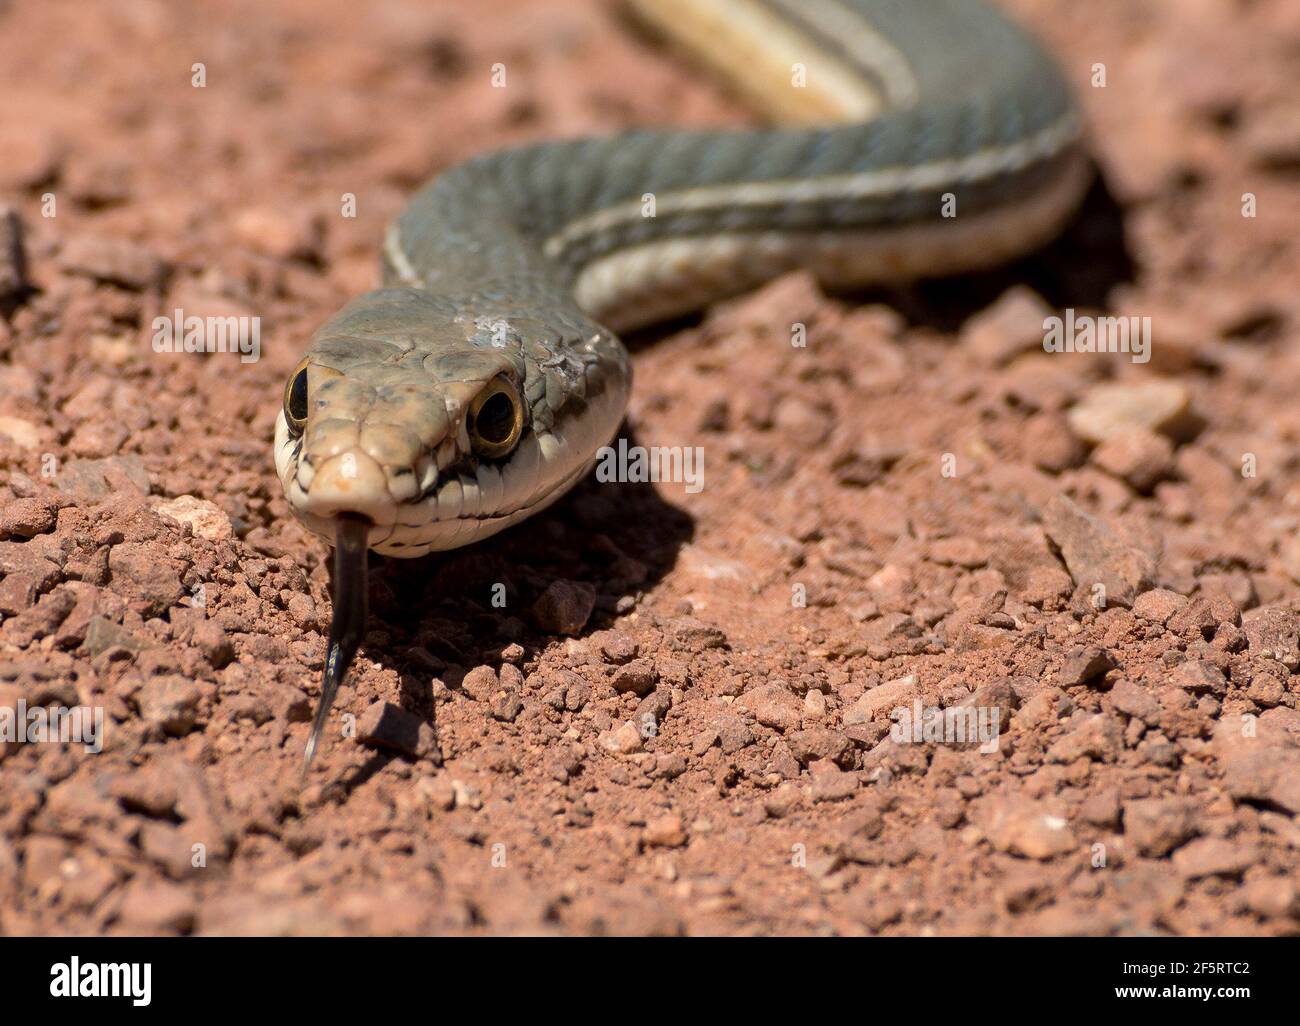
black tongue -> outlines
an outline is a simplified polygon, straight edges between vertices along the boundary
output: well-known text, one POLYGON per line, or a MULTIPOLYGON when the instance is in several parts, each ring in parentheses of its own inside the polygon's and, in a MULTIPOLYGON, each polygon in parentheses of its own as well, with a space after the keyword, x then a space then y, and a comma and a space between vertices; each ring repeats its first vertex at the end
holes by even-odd
POLYGON ((365 629, 367 617, 367 557, 370 522, 364 518, 342 515, 337 519, 334 556, 333 615, 320 699, 310 735, 306 746, 303 772, 304 778, 316 752, 335 695, 356 653, 365 629))

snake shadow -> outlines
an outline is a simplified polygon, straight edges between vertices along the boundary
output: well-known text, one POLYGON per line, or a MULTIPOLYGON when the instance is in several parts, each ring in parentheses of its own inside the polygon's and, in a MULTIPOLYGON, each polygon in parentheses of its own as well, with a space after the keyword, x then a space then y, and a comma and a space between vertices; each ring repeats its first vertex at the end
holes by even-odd
MULTIPOLYGON (((555 641, 556 633, 540 628, 531 610, 539 597, 554 581, 569 581, 594 594, 594 610, 579 631, 580 636, 609 625, 620 612, 634 607, 641 593, 652 589, 673 566, 680 550, 694 536, 694 522, 687 513, 665 501, 651 483, 598 482, 593 471, 557 504, 516 526, 464 549, 404 561, 370 554, 370 626, 361 652, 402 675, 402 706, 433 721, 434 708, 429 685, 431 674, 455 688, 468 669, 481 664, 498 665, 504 647, 517 642, 529 657, 555 641)), ((636 446, 635 433, 624 423, 619 436, 636 446)))
POLYGON ((954 335, 969 318, 988 307, 1004 292, 1016 285, 1028 285, 1052 307, 1109 312, 1115 288, 1135 282, 1139 271, 1125 227, 1125 211, 1112 192, 1099 168, 1094 168, 1093 183, 1078 211, 1054 241, 1024 258, 987 271, 922 281, 908 287, 853 291, 841 295, 852 302, 884 302, 901 312, 913 326, 922 326, 954 335))

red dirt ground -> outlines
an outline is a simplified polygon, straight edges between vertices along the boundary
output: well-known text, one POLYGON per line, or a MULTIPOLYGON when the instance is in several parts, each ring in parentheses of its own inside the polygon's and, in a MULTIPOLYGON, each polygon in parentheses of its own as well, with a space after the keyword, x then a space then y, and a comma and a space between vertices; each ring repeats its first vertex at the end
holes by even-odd
POLYGON ((1005 272, 879 295, 827 298, 800 275, 636 343, 636 388, 628 428, 640 444, 704 447, 707 487, 585 484, 548 514, 474 549, 416 563, 374 561, 371 632, 337 707, 361 738, 330 736, 305 791, 297 780, 329 622, 327 550, 290 518, 271 464, 270 441, 283 383, 315 325, 373 282, 381 230, 420 181, 459 160, 502 144, 654 124, 743 125, 746 111, 597 2, 231 2, 70 3, 0 2, 0 196, 25 228, 29 289, 16 289, 11 247, 0 254, 0 706, 89 704, 106 710, 107 747, 0 742, 0 933, 1295 933, 1300 928, 1299 417, 1300 6, 1283 0, 1017 0, 1007 5, 1058 52, 1084 103, 1103 180, 1065 239, 1005 272), (151 319, 174 308, 262 317, 262 360, 158 354, 149 345, 151 319), (1043 313, 1064 308, 1152 318, 1152 359, 1042 352, 1043 313), (891 739, 890 714, 914 702, 999 711, 998 748, 891 739), (790 347, 791 322, 808 324, 808 347, 790 347), (507 89, 490 88, 495 62, 507 65, 507 89))

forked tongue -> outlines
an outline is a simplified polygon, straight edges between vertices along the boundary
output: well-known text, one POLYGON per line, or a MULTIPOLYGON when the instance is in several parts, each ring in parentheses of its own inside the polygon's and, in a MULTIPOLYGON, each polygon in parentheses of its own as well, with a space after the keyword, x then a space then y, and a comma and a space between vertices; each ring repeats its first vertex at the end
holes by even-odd
POLYGON ((333 614, 320 699, 306 748, 303 769, 304 779, 314 757, 337 691, 354 657, 365 630, 367 618, 367 557, 370 522, 360 517, 341 515, 336 520, 333 585, 333 614))

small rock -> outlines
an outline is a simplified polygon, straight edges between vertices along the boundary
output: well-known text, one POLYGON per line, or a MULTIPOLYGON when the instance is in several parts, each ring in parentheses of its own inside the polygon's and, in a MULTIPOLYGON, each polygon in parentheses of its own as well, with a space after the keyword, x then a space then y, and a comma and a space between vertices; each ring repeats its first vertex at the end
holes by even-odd
POLYGON ((1189 840, 1199 832, 1197 807, 1190 799, 1175 797, 1139 799, 1126 802, 1124 806, 1124 833, 1141 854, 1151 857, 1163 857, 1189 840))
POLYGON ((461 683, 461 688, 474 699, 481 702, 488 702, 500 689, 500 681, 496 669, 489 665, 479 665, 468 671, 464 676, 461 683))
POLYGON ((1104 591, 1104 604, 1130 607, 1138 595, 1152 587, 1154 567, 1151 559, 1126 542, 1105 522, 1088 514, 1064 495, 1056 495, 1043 511, 1044 529, 1058 549, 1076 585, 1089 590, 1100 585, 1104 591))
POLYGON ((1206 598, 1200 594, 1192 598, 1179 610, 1171 616, 1166 625, 1170 631, 1190 640, 1205 639, 1213 635, 1218 622, 1206 598))
POLYGON ((631 721, 626 721, 617 727, 600 735, 599 742, 604 748, 612 753, 623 755, 632 754, 641 750, 643 746, 642 737, 635 724, 631 721))
POLYGON ((182 736, 194 729, 202 694, 197 683, 173 674, 149 678, 135 697, 142 717, 145 721, 158 727, 165 733, 172 736, 182 736))
POLYGON ((1144 688, 1129 680, 1120 680, 1115 683, 1108 695, 1114 708, 1125 715, 1139 720, 1149 726, 1158 724, 1161 714, 1161 706, 1154 696, 1144 688))
POLYGON ((1089 684, 1102 678, 1110 671, 1116 668, 1117 664, 1112 655, 1107 650, 1094 646, 1074 650, 1065 660, 1055 682, 1062 687, 1066 687, 1089 684))
POLYGON ((750 690, 740 696, 738 704, 752 712, 759 723, 785 732, 797 729, 802 722, 802 702, 782 685, 766 684, 750 690))
POLYGON ((0 416, 0 436, 8 439, 19 447, 27 449, 38 449, 44 446, 46 438, 46 431, 38 425, 24 419, 8 416, 0 416))
POLYGON ((1080 807, 1078 815, 1080 819, 1092 825, 1105 829, 1117 829, 1120 823, 1121 809, 1119 794, 1115 789, 1090 793, 1080 807))
POLYGON ((1140 494, 1149 494, 1157 483, 1169 477, 1173 471, 1174 461, 1173 445, 1167 437, 1145 430, 1133 430, 1112 435, 1103 441, 1092 453, 1092 461, 1103 470, 1124 481, 1140 494))
POLYGON ((151 545, 127 542, 115 545, 109 552, 109 567, 112 584, 129 598, 141 601, 149 614, 158 615, 179 602, 184 592, 180 577, 180 566, 176 561, 162 555, 151 545))
POLYGON ((1022 353, 1033 350, 1042 350, 1045 336, 1045 321, 1053 312, 1038 294, 1025 286, 1015 286, 1007 291, 990 306, 969 319, 961 330, 960 343, 981 365, 992 367, 1003 366, 1022 353))
POLYGON ((155 508, 156 513, 181 523, 189 523, 195 536, 214 541, 226 540, 234 536, 233 525, 228 515, 213 503, 187 494, 159 503, 155 508))
POLYGON ((198 910, 198 900, 186 887, 169 881, 137 879, 128 884, 123 894, 118 915, 121 923, 132 931, 188 933, 194 926, 198 910))
POLYGON ((1195 694, 1209 694, 1221 697, 1226 694, 1228 685, 1224 672, 1212 663, 1201 660, 1190 660, 1182 663, 1175 667, 1170 678, 1174 685, 1195 694))
POLYGON ((166 263, 149 250, 127 240, 78 236, 66 242, 60 255, 60 262, 65 270, 135 291, 141 291, 160 287, 168 271, 166 263))
POLYGON ((1293 102, 1283 102, 1262 108, 1249 119, 1242 133, 1242 149, 1257 167, 1278 170, 1293 170, 1300 166, 1300 105, 1293 102))
POLYGON ((131 652, 138 652, 144 649, 145 643, 130 631, 99 616, 93 616, 88 623, 84 643, 86 651, 92 659, 111 648, 118 647, 124 648, 131 652))
POLYGON ((0 614, 12 616, 22 613, 34 605, 39 595, 39 582, 34 578, 26 574, 10 573, 0 581, 0 614))
POLYGON ((366 709, 357 722, 357 739, 369 747, 390 750, 409 758, 421 758, 433 755, 436 749, 436 739, 432 727, 418 716, 391 703, 380 700, 374 703, 366 709))
POLYGON ((1067 418, 1055 411, 1043 411, 1036 414, 1026 422, 1022 436, 1026 456, 1036 467, 1050 474, 1058 474, 1082 464, 1086 457, 1086 448, 1070 427, 1067 418))
POLYGON ((658 682, 658 673, 650 659, 637 658, 620 667, 611 681, 613 689, 620 693, 632 693, 638 696, 645 696, 654 690, 658 682))
POLYGON ((882 710, 907 705, 919 694, 919 686, 916 674, 910 674, 882 684, 865 692, 861 697, 844 711, 842 722, 846 726, 870 722, 882 710))
POLYGON ((668 631, 675 648, 696 654, 707 649, 723 647, 726 643, 726 635, 716 626, 704 623, 692 617, 681 617, 670 624, 668 631))
POLYGON ((595 590, 585 583, 562 580, 558 580, 551 583, 533 604, 533 616, 539 628, 549 633, 575 635, 585 626, 595 606, 595 590))
POLYGON ((56 524, 57 510, 53 503, 41 498, 22 498, 5 503, 0 510, 0 536, 10 536, 28 538, 53 530, 56 524))
POLYGON ((1123 731, 1121 723, 1115 716, 1099 713, 1087 717, 1051 746, 1047 753, 1049 761, 1060 763, 1071 763, 1081 758, 1110 763, 1115 763, 1123 749, 1123 731))
POLYGON ((816 760, 827 760, 844 768, 850 768, 852 764, 853 745, 848 736, 839 731, 826 728, 814 728, 790 732, 786 737, 790 751, 798 762, 805 766, 816 760))
POLYGON ((1248 846, 1215 837, 1203 837, 1191 841, 1176 851, 1172 857, 1174 867, 1182 876, 1191 879, 1213 876, 1238 877, 1256 861, 1256 852, 1248 846))
POLYGON ((491 700, 490 707, 490 712, 494 719, 503 722, 513 722, 518 717, 524 706, 522 699, 516 690, 508 690, 500 693, 491 700))
POLYGON ((1188 604, 1188 599, 1171 590, 1157 588, 1143 593, 1134 600, 1132 610, 1135 615, 1143 619, 1164 625, 1188 604))
POLYGON ((682 818, 675 814, 667 814, 648 820, 642 836, 647 846, 654 847, 676 848, 686 844, 688 837, 682 818))
POLYGON ((622 665, 634 659, 638 654, 639 649, 635 640, 629 635, 621 631, 609 631, 599 640, 599 649, 607 662, 617 665, 622 665))
POLYGON ((1234 799, 1270 806, 1293 815, 1300 815, 1300 744, 1295 740, 1300 733, 1300 713, 1284 706, 1264 711, 1256 720, 1240 720, 1236 717, 1222 719, 1215 728, 1213 747, 1223 767, 1223 787, 1234 799))
POLYGON ((1254 656, 1274 659, 1293 672, 1300 668, 1300 618, 1287 608, 1271 606, 1258 608, 1243 614, 1242 627, 1246 634, 1249 652, 1254 656))
POLYGON ((1164 434, 1175 440, 1184 440, 1194 435, 1199 423, 1191 411, 1191 395, 1185 385, 1175 381, 1154 380, 1136 384, 1102 384, 1094 386, 1067 415, 1076 434, 1087 442, 1098 444, 1116 436, 1135 430, 1146 430, 1164 434))
POLYGON ((1011 799, 999 799, 989 803, 985 833, 993 849, 1021 857, 1044 861, 1076 850, 1077 842, 1065 819, 1048 812, 1035 802, 1011 799))
POLYGON ((1300 918, 1300 891, 1292 880, 1284 876, 1265 876, 1248 881, 1242 890, 1247 907, 1258 915, 1267 918, 1300 918))

